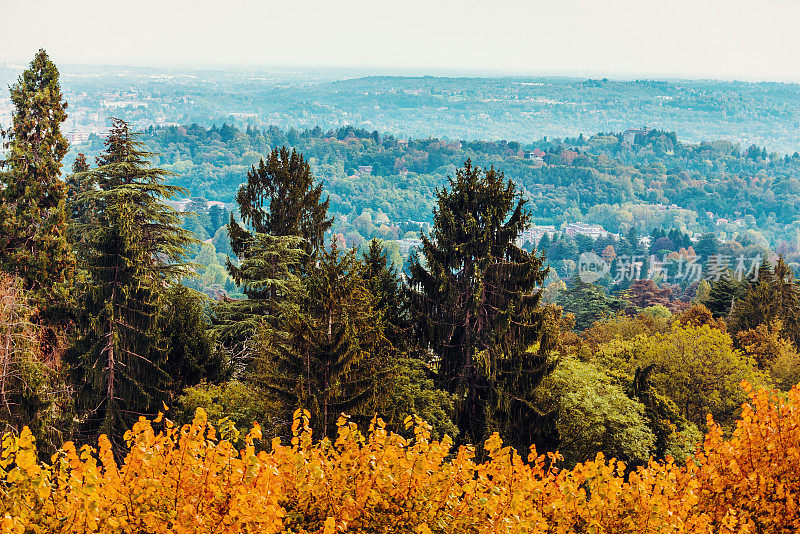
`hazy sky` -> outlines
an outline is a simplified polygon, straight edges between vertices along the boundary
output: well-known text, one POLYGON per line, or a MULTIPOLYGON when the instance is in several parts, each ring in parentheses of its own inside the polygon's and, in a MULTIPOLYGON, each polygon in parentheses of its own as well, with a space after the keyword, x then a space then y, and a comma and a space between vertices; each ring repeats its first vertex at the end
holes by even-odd
POLYGON ((398 0, 223 0, 0 0, 0 60, 28 61, 39 47, 45 47, 57 62, 153 65, 187 64, 375 67, 429 69, 460 69, 525 73, 572 73, 588 75, 800 80, 800 0, 618 0, 484 1, 398 0))

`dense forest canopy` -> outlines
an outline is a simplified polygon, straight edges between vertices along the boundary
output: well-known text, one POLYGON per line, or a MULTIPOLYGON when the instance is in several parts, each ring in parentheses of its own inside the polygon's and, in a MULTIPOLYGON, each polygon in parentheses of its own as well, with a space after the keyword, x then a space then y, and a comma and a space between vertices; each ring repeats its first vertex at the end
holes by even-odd
MULTIPOLYGON (((178 174, 173 182, 189 190, 190 195, 231 204, 246 172, 273 148, 288 145, 303 153, 329 193, 331 211, 354 219, 365 210, 385 213, 392 222, 430 220, 436 191, 468 157, 477 165, 502 167, 531 203, 535 223, 560 225, 565 222, 585 221, 603 225, 608 232, 625 233, 631 226, 644 235, 657 227, 697 232, 725 232, 728 237, 754 230, 771 242, 795 239, 800 211, 800 155, 780 156, 755 146, 744 148, 726 141, 685 144, 674 133, 657 130, 608 133, 526 143, 511 141, 468 141, 436 138, 402 140, 391 135, 354 128, 295 130, 247 128, 243 131, 226 123, 208 128, 196 125, 146 128, 142 138, 159 157, 156 163, 178 174)), ((102 140, 94 139, 76 149, 92 155, 100 149, 102 140)))
MULTIPOLYGON (((88 530, 158 531, 189 524, 282 532, 374 532, 378 520, 381 531, 450 532, 522 531, 556 524, 560 532, 639 531, 644 515, 671 531, 790 532, 799 529, 800 406, 800 182, 795 176, 800 158, 724 141, 689 143, 670 130, 645 128, 533 141, 410 139, 363 127, 285 129, 225 121, 215 125, 148 125, 140 131, 121 117, 68 152, 66 101, 59 71, 43 49, 11 87, 11 129, 3 134, 0 192, 0 528, 20 532, 48 529, 68 516, 88 530)), ((431 105, 438 96, 416 94, 386 97, 396 105, 431 105)), ((759 85, 763 104, 795 86, 759 85)), ((356 99, 351 87, 389 78, 325 83, 356 99)), ((498 91, 498 81, 472 81, 471 91, 498 91)), ((587 93, 606 91, 603 81, 580 82, 587 93)), ((122 116, 150 107, 126 105, 122 116)), ((568 93, 574 81, 553 81, 568 93)))

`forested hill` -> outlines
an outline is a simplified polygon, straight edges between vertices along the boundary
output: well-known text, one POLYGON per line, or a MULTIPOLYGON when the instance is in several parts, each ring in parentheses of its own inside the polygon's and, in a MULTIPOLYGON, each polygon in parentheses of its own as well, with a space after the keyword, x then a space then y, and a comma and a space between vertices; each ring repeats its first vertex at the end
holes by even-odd
MULTIPOLYGON (((552 224, 584 220, 601 224, 608 230, 619 233, 632 225, 643 232, 662 227, 686 230, 728 232, 758 231, 769 240, 795 238, 800 212, 800 155, 780 155, 755 146, 744 148, 727 141, 684 143, 673 133, 658 131, 600 134, 555 140, 544 138, 528 145, 512 141, 464 141, 444 139, 399 140, 391 135, 349 127, 325 131, 317 127, 311 130, 239 128, 226 124, 209 128, 194 126, 146 128, 142 138, 157 155, 155 163, 177 173, 172 182, 187 188, 192 196, 231 203, 249 168, 273 147, 289 144, 309 158, 316 176, 324 180, 333 212, 355 217, 366 209, 384 212, 392 221, 429 220, 435 201, 435 191, 469 157, 478 165, 498 167, 521 186, 522 193, 529 199, 536 223, 552 224)), ((91 157, 102 151, 102 140, 96 137, 73 149, 91 157)))

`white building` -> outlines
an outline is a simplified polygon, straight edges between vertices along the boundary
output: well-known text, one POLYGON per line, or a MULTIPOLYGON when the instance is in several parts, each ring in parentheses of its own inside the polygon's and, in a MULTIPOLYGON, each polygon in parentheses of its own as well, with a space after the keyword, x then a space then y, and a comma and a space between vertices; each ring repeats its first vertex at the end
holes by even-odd
POLYGON ((613 235, 612 233, 607 231, 600 225, 592 225, 579 222, 566 224, 564 231, 568 236, 583 235, 588 236, 594 239, 602 237, 604 238, 613 235))

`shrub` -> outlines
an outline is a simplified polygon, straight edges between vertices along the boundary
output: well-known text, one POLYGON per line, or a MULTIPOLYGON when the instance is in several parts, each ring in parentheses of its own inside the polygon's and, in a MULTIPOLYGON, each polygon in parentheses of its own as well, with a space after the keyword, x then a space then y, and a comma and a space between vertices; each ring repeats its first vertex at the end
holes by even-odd
POLYGON ((452 456, 450 439, 431 441, 426 425, 416 419, 415 437, 410 440, 388 432, 377 419, 366 436, 342 416, 336 440, 312 441, 307 413, 296 413, 290 445, 273 440, 271 452, 256 452, 254 445, 261 435, 256 425, 238 450, 209 424, 204 410, 198 409, 192 423, 179 428, 159 417, 151 423, 142 418, 126 436, 130 450, 122 466, 115 463, 108 438, 100 437, 98 450, 85 446, 78 451, 70 442, 52 457, 52 465, 37 461, 33 437, 26 428, 19 437, 4 436, 0 453, 0 528, 4 532, 81 532, 126 533, 151 532, 376 533, 380 532, 423 533, 787 533, 800 530, 800 390, 796 386, 786 395, 766 390, 751 391, 745 383, 750 398, 729 440, 723 439, 721 427, 708 420, 709 431, 693 458, 680 465, 671 460, 649 463, 625 475, 625 464, 601 456, 567 470, 557 467, 558 455, 538 456, 532 451, 526 462, 495 435, 486 442, 487 462, 474 463, 472 449, 461 448, 452 456), (164 426, 158 434, 152 425, 164 426))

